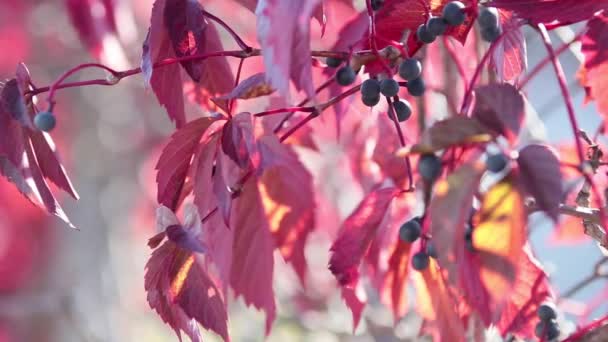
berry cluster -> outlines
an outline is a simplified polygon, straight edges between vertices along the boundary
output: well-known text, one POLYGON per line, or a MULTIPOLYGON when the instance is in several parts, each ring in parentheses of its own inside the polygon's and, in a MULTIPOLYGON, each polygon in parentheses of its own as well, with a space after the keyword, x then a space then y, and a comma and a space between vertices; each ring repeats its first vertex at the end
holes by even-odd
POLYGON ((38 112, 34 118, 34 125, 40 130, 45 132, 49 132, 53 130, 56 125, 56 119, 53 113, 48 111, 44 111, 46 112, 38 112))
POLYGON ((560 329, 556 320, 557 316, 554 304, 552 303, 545 303, 538 307, 537 315, 540 319, 539 323, 535 326, 535 333, 538 338, 546 340, 551 341, 557 338, 560 334, 560 329))
POLYGON ((499 14, 497 9, 492 7, 484 7, 479 13, 477 20, 479 26, 482 39, 488 42, 493 42, 497 40, 501 33, 501 30, 499 24, 499 14))
MULTIPOLYGON (((421 223, 421 217, 415 217, 408 221, 407 221, 400 227, 399 234, 401 241, 408 243, 412 243, 416 241, 420 238, 422 232, 421 223)), ((437 251, 433 244, 427 241, 426 246, 426 250, 421 250, 412 256, 412 267, 416 270, 421 271, 426 269, 429 265, 430 261, 429 257, 437 258, 437 251)))
POLYGON ((444 34, 449 26, 458 26, 464 23, 466 16, 464 11, 465 5, 459 1, 452 1, 444 6, 441 17, 430 17, 427 22, 419 26, 416 32, 417 39, 422 43, 427 44, 431 43, 439 36, 444 34))

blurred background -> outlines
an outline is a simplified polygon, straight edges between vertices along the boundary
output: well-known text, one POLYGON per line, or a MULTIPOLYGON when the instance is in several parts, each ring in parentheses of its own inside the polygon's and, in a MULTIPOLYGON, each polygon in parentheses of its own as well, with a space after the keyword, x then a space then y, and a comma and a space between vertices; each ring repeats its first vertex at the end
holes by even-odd
MULTIPOLYGON (((145 242, 155 233, 154 222, 155 200, 154 166, 161 148, 174 127, 152 93, 144 89, 142 77, 135 76, 124 80, 114 87, 88 87, 59 91, 56 111, 59 123, 53 134, 66 167, 81 197, 78 203, 61 194, 59 199, 79 231, 72 230, 24 200, 6 180, 0 178, 0 342, 25 341, 49 342, 54 341, 177 341, 176 336, 147 305, 143 285, 144 265, 151 252, 145 242)), ((0 0, 0 79, 13 77, 17 63, 26 62, 37 86, 48 85, 66 70, 78 64, 97 59, 117 69, 133 68, 139 64, 142 43, 148 27, 152 0, 113 0, 116 27, 112 28, 103 20, 108 14, 101 0, 64 1, 0 0), (90 42, 81 36, 72 23, 87 19, 101 39, 90 42)), ((416 341, 420 321, 413 312, 394 327, 390 311, 380 305, 372 292, 359 329, 353 334, 350 314, 333 288, 308 288, 305 296, 295 280, 295 274, 278 260, 275 281, 279 317, 268 341, 344 341, 416 341)), ((560 231, 541 215, 532 217, 532 242, 534 250, 550 274, 557 291, 565 291, 592 272, 594 263, 602 256, 595 244, 576 231, 560 231)), ((557 146, 572 138, 562 98, 550 65, 526 87, 528 98, 545 124, 545 130, 536 132, 557 146)), ((580 47, 575 45, 561 56, 582 128, 594 133, 600 121, 594 105, 583 105, 585 95, 576 78, 580 62, 580 47)), ((233 341, 263 341, 263 314, 245 308, 240 301, 231 301, 230 331, 233 341)), ((598 302, 585 320, 607 310, 597 299, 608 295, 603 279, 577 293, 562 309, 573 322, 588 313, 586 304, 598 302)), ((207 10, 229 20, 234 29, 255 46, 255 36, 251 26, 253 15, 243 7, 218 1, 203 1, 207 10)), ((315 241, 309 254, 310 263, 321 283, 332 284, 331 274, 326 269, 329 241, 321 237, 312 237, 315 241)), ((547 55, 535 32, 525 31, 528 47, 529 66, 533 66, 547 55)), ((347 215, 360 198, 361 192, 341 190, 346 202, 339 207, 341 217, 347 215)), ((572 37, 581 27, 573 27, 551 33, 556 46, 572 37)), ((81 72, 73 80, 99 78, 99 72, 81 72)), ((338 27, 332 26, 332 12, 328 19, 329 47, 338 27)), ((200 110, 193 106, 188 113, 195 116, 200 110)), ((206 341, 216 341, 215 337, 206 335, 206 341)), ((363 2, 355 1, 355 8, 361 8, 363 2)))

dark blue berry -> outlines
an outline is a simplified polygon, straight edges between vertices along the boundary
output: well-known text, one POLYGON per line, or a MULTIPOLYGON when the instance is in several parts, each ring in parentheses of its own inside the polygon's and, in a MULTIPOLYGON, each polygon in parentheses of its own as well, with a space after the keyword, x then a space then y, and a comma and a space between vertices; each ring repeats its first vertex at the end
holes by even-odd
POLYGON ((447 24, 452 26, 456 26, 461 25, 465 21, 466 17, 464 11, 465 6, 462 2, 458 1, 453 1, 445 5, 443 9, 442 15, 447 24))
POLYGON ((375 79, 371 78, 366 80, 361 84, 360 92, 361 91, 361 96, 369 98, 378 97, 380 94, 381 89, 380 82, 375 79))
POLYGON ((56 125, 56 119, 52 112, 40 112, 35 116, 34 120, 34 124, 39 130, 47 132, 53 130, 56 125))
POLYGON ((482 28, 480 33, 483 40, 489 42, 493 42, 497 40, 501 34, 501 31, 499 27, 495 26, 495 27, 482 28))
POLYGON ((485 29, 483 28, 497 27, 499 23, 499 17, 498 10, 493 7, 485 7, 480 10, 477 19, 480 28, 485 29))
POLYGON ((410 81, 419 78, 422 72, 420 60, 413 58, 409 58, 402 61, 399 66, 398 73, 401 78, 407 81, 410 81))
POLYGON ((356 74, 352 68, 348 65, 342 67, 337 71, 336 75, 336 79, 337 83, 343 86, 347 86, 351 84, 355 81, 356 77, 356 74))
POLYGON ((473 237, 473 229, 471 225, 467 224, 465 227, 465 234, 464 238, 465 242, 465 246, 470 252, 474 252, 473 237))
POLYGON ((398 82, 393 79, 385 79, 380 82, 380 91, 383 95, 388 97, 392 97, 397 95, 399 91, 399 86, 398 82))
POLYGON ((508 161, 507 157, 502 153, 498 153, 498 154, 489 155, 486 160, 486 167, 488 171, 497 173, 502 171, 507 165, 508 161))
POLYGON ((378 96, 362 96, 362 101, 366 106, 371 107, 372 107, 378 104, 380 100, 380 95, 376 95, 378 96))
POLYGON ((555 320, 551 320, 547 322, 543 321, 538 322, 535 328, 535 335, 539 338, 543 338, 549 340, 549 341, 557 338, 560 334, 560 330, 558 325, 555 320))
POLYGON ((427 22, 426 26, 429 33, 435 36, 439 36, 444 34, 447 28, 447 23, 440 17, 431 17, 427 22))
POLYGON ((426 181, 430 182, 434 182, 441 175, 442 171, 442 164, 441 159, 432 153, 421 155, 418 164, 418 171, 421 177, 426 181))
POLYGON ((403 122, 407 120, 411 117, 412 111, 411 107, 408 101, 406 100, 401 100, 393 103, 394 107, 394 108, 399 122, 403 122))
POLYGON ((399 232, 399 236, 402 241, 411 243, 416 241, 420 237, 421 233, 421 228, 420 224, 417 220, 413 219, 408 221, 401 225, 399 232))
POLYGON ((438 255, 437 254, 437 250, 433 243, 431 243, 430 240, 427 244, 426 252, 431 258, 436 259, 437 259, 438 255))
POLYGON ((430 33, 428 29, 425 24, 421 24, 418 28, 416 34, 419 41, 425 44, 428 44, 433 42, 436 38, 436 36, 430 33))
POLYGON ((421 78, 417 78, 410 81, 408 81, 406 86, 409 93, 413 96, 419 96, 423 95, 426 89, 426 87, 424 82, 421 78))
POLYGON ((430 262, 429 255, 422 251, 420 251, 413 255, 412 260, 412 266, 415 270, 422 271, 428 268, 430 262))
POLYGON ((344 61, 342 59, 333 57, 328 57, 326 60, 327 67, 336 68, 344 61))
POLYGON ((553 303, 545 303, 541 305, 540 305, 537 311, 538 316, 542 321, 547 322, 557 318, 557 314, 553 303))
POLYGON ((382 6, 384 4, 385 0, 371 0, 371 6, 374 11, 378 11, 382 6))

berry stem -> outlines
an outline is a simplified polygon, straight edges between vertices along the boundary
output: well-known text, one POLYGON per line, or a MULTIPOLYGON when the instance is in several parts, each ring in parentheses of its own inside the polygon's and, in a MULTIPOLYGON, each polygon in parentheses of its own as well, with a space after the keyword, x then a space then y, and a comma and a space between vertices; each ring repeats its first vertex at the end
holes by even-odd
POLYGON ((226 23, 221 19, 210 13, 205 10, 203 10, 203 15, 221 25, 233 38, 242 50, 248 52, 252 51, 252 48, 244 42, 244 40, 226 23))
POLYGON ((391 69, 383 58, 381 57, 377 47, 376 36, 375 17, 375 13, 372 7, 371 0, 366 0, 367 11, 369 18, 369 26, 370 30, 369 37, 369 44, 373 53, 380 62, 389 77, 393 75, 391 69))
MULTIPOLYGON (((394 103, 389 96, 387 97, 389 116, 393 122, 398 135, 401 146, 405 148, 406 144, 405 139, 394 108, 394 103)), ((405 161, 408 178, 408 189, 413 189, 413 178, 411 164, 409 156, 405 156, 405 161)))
POLYGON ((253 114, 254 117, 262 117, 275 114, 285 113, 306 112, 312 112, 314 111, 314 107, 301 107, 297 106, 295 107, 291 107, 274 109, 257 113, 253 114))

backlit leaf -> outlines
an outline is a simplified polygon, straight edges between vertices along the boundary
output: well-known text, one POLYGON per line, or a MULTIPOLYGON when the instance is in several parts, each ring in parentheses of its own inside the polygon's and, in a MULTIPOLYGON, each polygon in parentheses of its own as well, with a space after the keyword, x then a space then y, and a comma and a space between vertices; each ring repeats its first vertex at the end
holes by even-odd
POLYGON ((581 38, 582 46, 582 51, 585 57, 584 63, 581 67, 580 74, 581 84, 586 88, 588 100, 595 100, 598 110, 605 120, 608 116, 608 83, 606 83, 606 75, 608 71, 608 15, 602 14, 590 20, 587 24, 587 33, 581 38))
POLYGON ((475 107, 474 105, 472 116, 485 126, 493 131, 506 137, 512 144, 516 141, 521 127, 524 120, 525 110, 523 96, 514 86, 505 83, 482 86, 475 89, 475 107))
POLYGON ((608 0, 491 0, 489 5, 496 7, 513 11, 521 18, 529 20, 532 24, 543 23, 550 23, 556 21, 568 24, 588 19, 591 16, 595 13, 608 7, 608 0))

